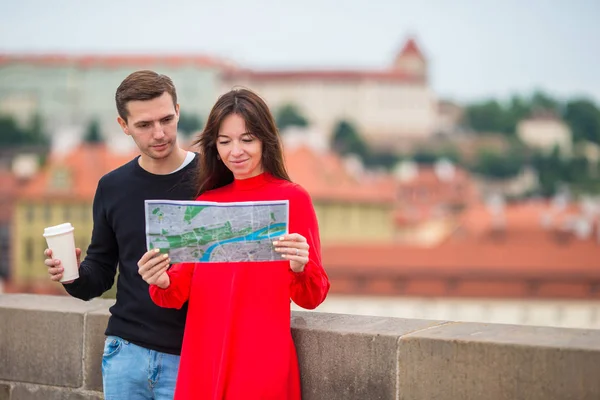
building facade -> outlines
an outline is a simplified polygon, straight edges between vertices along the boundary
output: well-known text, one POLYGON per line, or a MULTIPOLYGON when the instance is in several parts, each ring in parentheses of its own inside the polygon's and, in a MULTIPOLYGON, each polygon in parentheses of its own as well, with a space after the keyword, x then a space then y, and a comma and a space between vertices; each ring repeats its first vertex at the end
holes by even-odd
POLYGON ((43 263, 45 257, 43 253, 47 246, 43 233, 45 227, 71 222, 75 229, 74 234, 76 246, 82 248, 82 259, 90 242, 93 224, 92 215, 92 205, 96 187, 101 176, 132 159, 136 153, 118 154, 109 151, 106 145, 100 144, 94 145, 88 144, 80 146, 67 154, 51 154, 46 166, 21 187, 17 194, 13 219, 11 248, 12 259, 11 284, 17 287, 25 285, 48 283, 48 276, 43 263))
POLYGON ((181 105, 182 112, 205 119, 214 103, 218 90, 218 72, 228 66, 224 61, 201 56, 107 56, 27 55, 0 55, 0 114, 11 114, 23 125, 28 124, 36 114, 41 117, 48 132, 54 136, 82 136, 91 121, 96 119, 100 124, 100 130, 105 138, 111 138, 121 133, 116 121, 115 92, 118 86, 125 77, 136 70, 149 69, 170 76, 178 90, 178 100, 181 105))
POLYGON ((399 141, 405 139, 423 140, 428 139, 436 132, 438 121, 438 110, 437 99, 429 85, 426 59, 414 40, 410 38, 398 53, 392 64, 387 68, 376 70, 310 70, 262 71, 243 69, 231 69, 224 72, 221 79, 221 93, 237 86, 248 87, 258 92, 275 111, 286 105, 293 104, 308 120, 310 124, 326 135, 331 135, 337 123, 342 120, 352 123, 369 143, 375 146, 386 148, 400 146, 399 141))

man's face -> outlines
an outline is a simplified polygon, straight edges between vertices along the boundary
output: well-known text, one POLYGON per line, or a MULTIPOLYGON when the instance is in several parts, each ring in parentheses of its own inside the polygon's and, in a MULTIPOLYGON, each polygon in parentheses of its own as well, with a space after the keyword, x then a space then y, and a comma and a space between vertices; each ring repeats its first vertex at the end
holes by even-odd
POLYGON ((155 160, 166 159, 171 155, 177 144, 177 126, 179 115, 179 104, 174 106, 172 97, 169 93, 165 92, 161 96, 151 100, 143 101, 131 101, 127 103, 128 117, 126 121, 119 117, 118 121, 124 132, 132 137, 142 154, 155 160))

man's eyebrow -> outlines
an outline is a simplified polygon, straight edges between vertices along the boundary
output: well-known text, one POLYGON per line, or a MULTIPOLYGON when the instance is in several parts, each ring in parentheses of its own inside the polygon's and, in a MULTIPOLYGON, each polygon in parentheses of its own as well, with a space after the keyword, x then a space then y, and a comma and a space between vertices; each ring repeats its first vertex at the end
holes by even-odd
MULTIPOLYGON (((147 124, 152 122, 154 121, 148 120, 142 120, 134 123, 134 125, 138 125, 147 124)), ((169 114, 160 118, 159 120, 163 120, 168 118, 172 118, 175 117, 175 114, 169 114)))

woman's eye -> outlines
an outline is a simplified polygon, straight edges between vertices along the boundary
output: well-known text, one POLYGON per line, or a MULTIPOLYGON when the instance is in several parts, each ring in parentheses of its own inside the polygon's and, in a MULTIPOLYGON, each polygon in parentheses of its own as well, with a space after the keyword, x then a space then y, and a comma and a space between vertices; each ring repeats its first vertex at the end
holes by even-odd
POLYGON ((242 142, 249 143, 253 141, 255 139, 249 138, 251 139, 242 139, 242 142))
POLYGON ((229 143, 229 141, 222 141, 217 143, 220 145, 225 145, 229 143))

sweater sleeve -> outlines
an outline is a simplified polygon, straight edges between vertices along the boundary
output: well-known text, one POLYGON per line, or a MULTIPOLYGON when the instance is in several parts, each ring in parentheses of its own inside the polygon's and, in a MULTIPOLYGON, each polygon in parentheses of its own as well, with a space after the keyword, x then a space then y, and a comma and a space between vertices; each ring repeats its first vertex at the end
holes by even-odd
POLYGON ((165 290, 155 285, 150 285, 149 290, 150 296, 154 303, 163 308, 171 308, 180 309, 187 301, 189 299, 194 268, 195 264, 193 263, 182 263, 172 265, 170 269, 167 272, 170 279, 170 284, 165 290))
POLYGON ((328 293, 330 286, 330 282, 321 262, 321 250, 318 223, 313 205, 309 195, 304 189, 299 188, 299 194, 290 200, 290 233, 297 233, 305 237, 309 246, 309 261, 306 265, 304 271, 299 273, 295 273, 290 269, 289 273, 292 275, 290 291, 292 300, 299 306, 308 309, 314 309, 324 301, 328 293))
POLYGON ((87 250, 87 255, 80 265, 79 272, 79 278, 72 283, 63 285, 66 291, 72 296, 84 300, 88 300, 98 297, 111 288, 114 283, 118 263, 119 251, 114 231, 108 221, 102 195, 102 178, 98 184, 93 203, 93 226, 91 242, 87 250))

